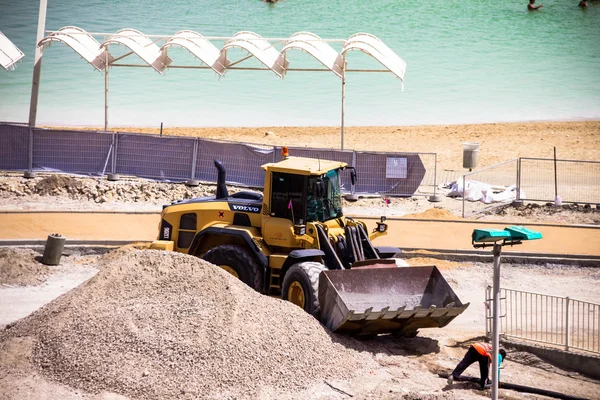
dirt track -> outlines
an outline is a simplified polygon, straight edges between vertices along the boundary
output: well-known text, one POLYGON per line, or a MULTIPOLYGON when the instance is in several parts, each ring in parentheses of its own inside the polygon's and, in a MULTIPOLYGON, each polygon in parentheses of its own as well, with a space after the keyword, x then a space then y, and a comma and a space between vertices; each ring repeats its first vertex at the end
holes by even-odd
MULTIPOLYGON (((150 241, 156 239, 160 218, 158 213, 69 213, 22 212, 17 213, 4 213, 0 219, 0 239, 32 239, 45 240, 49 233, 60 233, 69 239, 82 240, 93 240, 150 241)), ((503 222, 447 220, 391 219, 387 220, 390 234, 375 240, 373 244, 381 246, 396 246, 402 248, 434 250, 473 250, 470 238, 474 228, 493 228, 500 229, 517 223, 503 222)), ((544 224, 526 224, 530 228, 542 232, 544 239, 528 242, 520 246, 505 249, 505 255, 512 252, 527 253, 543 253, 551 255, 577 255, 600 256, 600 227, 575 227, 544 224)), ((372 230, 378 218, 362 218, 372 230)))

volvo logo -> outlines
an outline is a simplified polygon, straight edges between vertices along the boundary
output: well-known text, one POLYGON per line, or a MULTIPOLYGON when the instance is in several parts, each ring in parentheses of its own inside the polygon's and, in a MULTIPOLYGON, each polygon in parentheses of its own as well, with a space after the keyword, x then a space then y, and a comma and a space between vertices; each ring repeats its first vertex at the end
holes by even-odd
POLYGON ((231 210, 234 211, 240 211, 254 213, 260 213, 261 207, 252 205, 251 205, 230 204, 229 205, 231 210))

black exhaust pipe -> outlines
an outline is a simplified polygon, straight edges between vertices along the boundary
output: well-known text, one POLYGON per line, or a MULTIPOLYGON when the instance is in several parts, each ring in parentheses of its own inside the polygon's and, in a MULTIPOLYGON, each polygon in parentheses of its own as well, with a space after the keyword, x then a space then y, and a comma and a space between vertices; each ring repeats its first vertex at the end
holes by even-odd
POLYGON ((226 171, 221 161, 215 159, 214 164, 218 171, 217 182, 216 199, 228 199, 228 192, 226 186, 226 171))

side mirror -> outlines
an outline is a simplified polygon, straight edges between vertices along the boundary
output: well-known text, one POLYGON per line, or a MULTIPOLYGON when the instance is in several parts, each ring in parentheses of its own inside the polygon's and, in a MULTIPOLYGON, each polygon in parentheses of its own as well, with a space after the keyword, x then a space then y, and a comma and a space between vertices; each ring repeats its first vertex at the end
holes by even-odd
POLYGON ((354 168, 350 171, 351 175, 351 181, 352 185, 355 185, 357 177, 356 172, 357 171, 354 168))

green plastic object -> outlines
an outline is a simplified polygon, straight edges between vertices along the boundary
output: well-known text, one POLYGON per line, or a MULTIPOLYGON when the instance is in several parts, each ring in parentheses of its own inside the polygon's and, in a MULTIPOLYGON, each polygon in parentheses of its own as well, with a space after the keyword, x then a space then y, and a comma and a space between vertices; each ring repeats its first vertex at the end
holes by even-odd
POLYGON ((505 239, 510 239, 511 235, 508 231, 504 230, 494 229, 475 229, 472 234, 473 242, 494 242, 499 241, 505 239))
POLYGON ((506 228, 505 227, 505 231, 509 232, 511 238, 515 240, 535 240, 543 238, 541 232, 531 230, 522 226, 511 226, 506 228))

